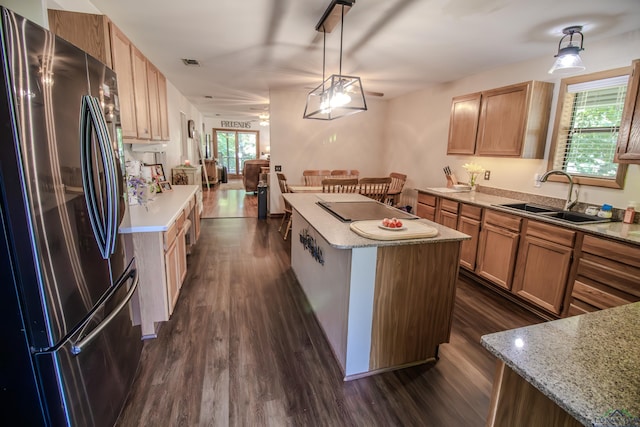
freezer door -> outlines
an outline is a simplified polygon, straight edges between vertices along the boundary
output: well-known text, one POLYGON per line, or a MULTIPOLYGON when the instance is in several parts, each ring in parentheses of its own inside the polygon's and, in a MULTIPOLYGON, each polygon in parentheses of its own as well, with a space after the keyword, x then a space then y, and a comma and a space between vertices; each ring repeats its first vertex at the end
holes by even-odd
POLYGON ((113 426, 123 406, 136 373, 142 347, 139 327, 133 328, 129 308, 129 301, 136 290, 138 282, 137 273, 133 265, 124 278, 78 333, 70 337, 57 351, 36 355, 36 362, 41 375, 51 425, 96 426, 113 426))
MULTIPOLYGON (((88 213, 86 195, 83 188, 80 142, 80 122, 82 98, 88 91, 87 54, 38 26, 3 8, 2 84, 9 89, 2 95, 7 101, 7 110, 2 120, 13 125, 11 138, 2 142, 13 146, 13 150, 2 158, 3 181, 11 238, 11 250, 14 255, 24 312, 31 342, 37 350, 54 346, 79 324, 122 273, 122 266, 112 276, 108 259, 104 259, 97 244, 88 213)), ((105 175, 104 167, 96 156, 95 178, 102 179, 105 175)))

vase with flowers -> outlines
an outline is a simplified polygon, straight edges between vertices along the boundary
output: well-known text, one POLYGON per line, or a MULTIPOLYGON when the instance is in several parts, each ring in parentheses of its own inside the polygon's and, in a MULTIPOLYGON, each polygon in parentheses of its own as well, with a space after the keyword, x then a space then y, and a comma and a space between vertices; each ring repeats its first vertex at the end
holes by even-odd
POLYGON ((484 172, 484 168, 480 165, 475 163, 467 163, 462 166, 465 170, 469 176, 469 184, 471 191, 475 191, 477 187, 477 178, 480 173, 484 172))
POLYGON ((130 205, 143 205, 146 209, 151 197, 157 190, 157 184, 153 181, 149 181, 142 177, 138 176, 129 176, 127 183, 128 196, 130 205))

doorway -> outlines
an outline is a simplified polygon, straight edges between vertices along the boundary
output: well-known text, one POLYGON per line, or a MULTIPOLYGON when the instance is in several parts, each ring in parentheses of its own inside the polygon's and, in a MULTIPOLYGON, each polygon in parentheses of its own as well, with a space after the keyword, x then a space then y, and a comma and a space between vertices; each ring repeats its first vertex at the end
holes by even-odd
POLYGON ((214 156, 218 159, 218 163, 227 169, 227 174, 229 178, 241 178, 245 160, 258 159, 259 147, 259 132, 247 130, 217 129, 213 128, 213 132, 214 138, 214 156))

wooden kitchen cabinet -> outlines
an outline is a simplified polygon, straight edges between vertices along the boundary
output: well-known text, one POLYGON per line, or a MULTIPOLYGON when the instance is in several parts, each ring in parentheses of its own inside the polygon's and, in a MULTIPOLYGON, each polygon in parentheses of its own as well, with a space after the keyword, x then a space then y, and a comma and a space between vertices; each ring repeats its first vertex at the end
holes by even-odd
POLYGON ((89 14, 76 12, 70 12, 61 10, 49 9, 48 13, 49 27, 51 32, 72 43, 81 48, 85 51, 111 68, 112 68, 111 50, 109 20, 105 15, 89 14))
POLYGON ((629 82, 617 144, 617 149, 615 155, 615 161, 619 163, 631 163, 640 164, 640 60, 635 60, 632 64, 632 73, 629 82))
POLYGON ((164 234, 165 248, 165 267, 167 295, 169 315, 173 312, 181 287, 187 272, 185 234, 184 226, 185 222, 185 215, 184 211, 164 234))
POLYGON ((476 271, 477 275, 503 288, 511 290, 519 241, 522 218, 516 216, 490 210, 486 210, 484 216, 478 247, 478 253, 476 271))
POLYGON ((104 15, 70 12, 52 9, 48 10, 51 31, 97 58, 115 71, 117 75, 122 134, 127 143, 148 143, 152 140, 170 140, 169 136, 166 78, 130 41, 125 34, 104 15))
POLYGON ((480 234, 482 213, 482 208, 464 203, 460 205, 460 211, 457 230, 470 236, 472 239, 463 241, 461 246, 460 265, 469 270, 474 271, 476 266, 477 253, 480 234))
POLYGON ((480 114, 481 93, 472 94, 455 97, 452 100, 449 130, 449 136, 447 150, 447 154, 466 155, 474 155, 480 114))
POLYGON ((418 192, 416 211, 416 215, 434 222, 436 221, 437 197, 433 195, 420 192, 418 192))
POLYGON ((453 229, 457 229, 458 217, 458 213, 459 203, 448 199, 441 198, 439 202, 438 214, 436 223, 437 222, 445 226, 453 229))
POLYGON ((526 300, 556 315, 560 315, 562 310, 573 257, 573 252, 577 234, 575 231, 540 222, 529 220, 526 224, 521 245, 519 251, 512 291, 526 300))
POLYGON ((640 247, 614 241, 585 234, 581 247, 577 271, 571 294, 571 303, 564 312, 570 316, 618 306, 633 302, 640 301, 640 247))
POLYGON ((480 103, 474 140, 472 139, 474 125, 472 119, 478 109, 475 105, 478 93, 454 98, 452 105, 452 114, 450 119, 449 140, 447 154, 473 154, 481 156, 533 158, 543 158, 550 112, 553 88, 553 83, 530 81, 480 92, 480 103))

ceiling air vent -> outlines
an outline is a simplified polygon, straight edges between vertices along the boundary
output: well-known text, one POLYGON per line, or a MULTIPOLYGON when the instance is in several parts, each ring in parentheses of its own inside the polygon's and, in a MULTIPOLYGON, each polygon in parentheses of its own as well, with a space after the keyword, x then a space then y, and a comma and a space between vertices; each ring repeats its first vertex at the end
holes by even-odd
POLYGON ((183 65, 190 66, 199 67, 200 65, 197 59, 191 59, 183 58, 182 61, 185 64, 183 65))

